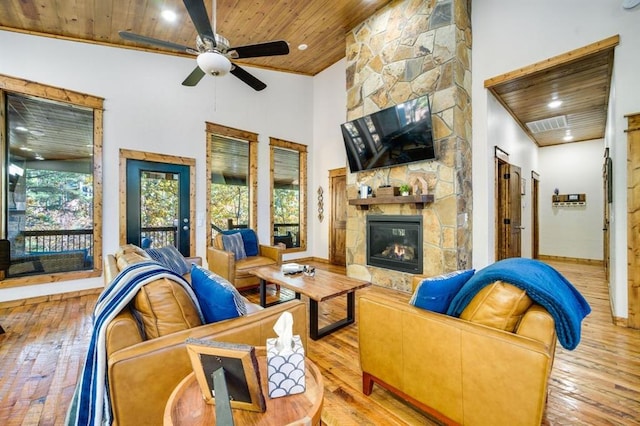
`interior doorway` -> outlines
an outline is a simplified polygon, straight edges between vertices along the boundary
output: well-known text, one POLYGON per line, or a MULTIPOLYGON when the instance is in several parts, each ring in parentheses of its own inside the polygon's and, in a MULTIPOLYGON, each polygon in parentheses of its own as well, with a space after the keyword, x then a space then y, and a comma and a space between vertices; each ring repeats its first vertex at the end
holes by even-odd
POLYGON ((521 168, 508 162, 508 154, 497 147, 495 148, 496 189, 496 260, 514 257, 521 257, 521 235, 523 227, 521 221, 521 168))
POLYGON ((120 161, 121 174, 120 179, 122 188, 120 208, 121 228, 120 239, 122 244, 131 243, 143 248, 173 245, 185 256, 194 256, 195 225, 194 220, 195 170, 195 160, 149 153, 121 150, 120 161))
POLYGON ((330 222, 329 226, 330 230, 329 241, 329 260, 331 264, 346 266, 346 234, 347 212, 346 175, 346 168, 333 169, 329 171, 329 189, 331 204, 330 222))

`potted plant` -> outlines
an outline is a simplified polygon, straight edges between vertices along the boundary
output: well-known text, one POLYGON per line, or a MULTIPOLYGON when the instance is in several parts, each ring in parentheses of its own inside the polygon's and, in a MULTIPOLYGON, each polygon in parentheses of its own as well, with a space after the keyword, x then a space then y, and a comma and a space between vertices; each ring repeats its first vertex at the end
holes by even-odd
POLYGON ((407 183, 400 185, 399 190, 402 196, 407 196, 409 195, 410 187, 407 183))

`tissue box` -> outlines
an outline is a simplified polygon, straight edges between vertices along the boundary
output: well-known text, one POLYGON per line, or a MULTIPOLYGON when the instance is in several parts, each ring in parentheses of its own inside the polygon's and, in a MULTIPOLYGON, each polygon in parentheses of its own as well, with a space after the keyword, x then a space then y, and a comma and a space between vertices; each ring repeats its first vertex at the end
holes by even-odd
POLYGON ((269 338, 266 342, 267 359, 268 381, 268 391, 269 397, 274 398, 301 393, 305 392, 305 358, 304 349, 299 335, 294 335, 292 338, 294 344, 293 351, 283 355, 279 353, 276 347, 277 338, 269 338))

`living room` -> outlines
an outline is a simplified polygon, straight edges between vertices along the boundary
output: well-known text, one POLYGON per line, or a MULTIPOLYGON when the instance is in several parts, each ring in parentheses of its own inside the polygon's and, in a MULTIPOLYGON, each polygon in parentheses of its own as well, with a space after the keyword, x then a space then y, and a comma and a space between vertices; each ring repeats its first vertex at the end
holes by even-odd
MULTIPOLYGON (((338 125, 346 120, 347 98, 345 91, 346 60, 342 60, 313 77, 257 69, 251 71, 269 84, 268 90, 257 94, 234 79, 203 81, 196 90, 185 89, 178 84, 193 67, 192 61, 181 58, 0 31, 1 74, 91 94, 105 99, 103 162, 104 200, 118 200, 118 151, 122 148, 196 158, 196 216, 205 212, 205 122, 211 122, 259 133, 259 183, 269 183, 269 160, 268 137, 276 137, 307 145, 309 149, 309 190, 327 186, 327 170, 345 166, 344 148, 338 125)), ((483 80, 617 34, 622 41, 616 51, 614 86, 612 90, 610 134, 603 144, 612 148, 615 170, 626 170, 626 140, 624 115, 637 111, 638 88, 633 75, 640 59, 637 24, 639 10, 623 10, 617 2, 597 3, 572 2, 559 5, 554 2, 516 5, 496 1, 474 3, 472 10, 473 46, 472 64, 473 158, 472 266, 481 267, 494 261, 493 221, 494 217, 492 155, 494 144, 512 153, 515 162, 527 162, 538 157, 537 150, 483 87, 483 80), (489 131, 490 126, 504 127, 501 142, 489 131)), ((615 207, 610 285, 615 318, 627 318, 626 231, 626 183, 624 173, 616 173, 614 180, 615 207)), ((102 278, 32 286, 0 289, 0 300, 6 301, 102 287, 102 278)), ((309 208, 307 252, 285 255, 286 260, 301 257, 327 258, 329 222, 312 220, 314 210, 309 208)), ((104 202, 103 215, 103 251, 110 254, 119 246, 118 232, 119 224, 117 203, 104 202)), ((269 202, 268 197, 258 197, 258 232, 260 240, 268 240, 269 202)), ((207 248, 204 223, 197 226, 196 253, 203 256, 207 248)), ((528 169, 543 169, 534 162, 528 169)))

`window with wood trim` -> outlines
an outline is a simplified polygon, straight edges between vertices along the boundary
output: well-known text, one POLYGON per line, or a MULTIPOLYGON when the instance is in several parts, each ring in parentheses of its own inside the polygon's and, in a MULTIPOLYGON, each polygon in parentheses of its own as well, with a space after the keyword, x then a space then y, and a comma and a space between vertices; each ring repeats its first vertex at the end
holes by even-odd
POLYGON ((0 124, 2 198, 2 239, 7 240, 0 255, 8 256, 8 268, 0 273, 4 280, 0 286, 7 287, 75 279, 101 275, 102 266, 101 156, 102 138, 102 99, 79 93, 0 75, 0 116, 7 118, 0 124))
POLYGON ((222 230, 242 228, 250 228, 257 231, 257 150, 258 134, 211 123, 207 123, 207 192, 208 196, 207 205, 207 215, 210 225, 208 231, 207 241, 211 244, 213 235, 222 230))
POLYGON ((306 250, 306 207, 307 191, 306 187, 307 175, 307 146, 274 138, 270 138, 271 166, 270 170, 271 196, 271 234, 272 244, 281 244, 290 252, 306 250))

